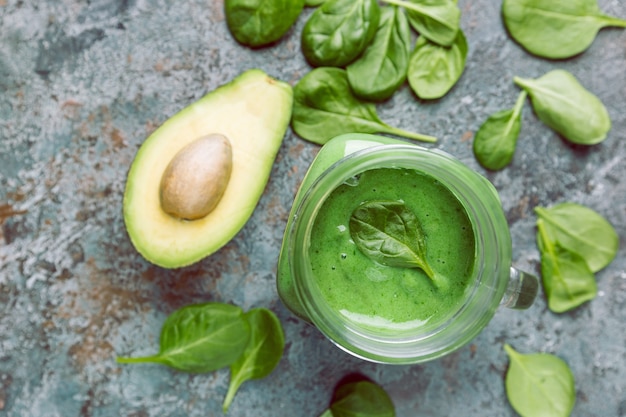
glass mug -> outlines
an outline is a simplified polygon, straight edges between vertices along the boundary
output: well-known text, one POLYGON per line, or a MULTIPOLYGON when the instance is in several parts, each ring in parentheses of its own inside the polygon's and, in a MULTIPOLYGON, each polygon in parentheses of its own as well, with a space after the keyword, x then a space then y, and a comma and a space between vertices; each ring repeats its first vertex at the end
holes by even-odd
POLYGON ((337 346, 357 357, 374 362, 400 364, 418 363, 438 358, 459 348, 469 342, 486 326, 500 305, 515 309, 528 308, 534 301, 538 288, 538 279, 533 275, 517 270, 511 266, 512 247, 509 229, 496 190, 489 181, 450 155, 439 150, 429 150, 413 144, 386 137, 367 134, 346 134, 334 138, 323 146, 308 170, 294 201, 286 228, 278 264, 277 287, 280 298, 293 313, 314 325, 337 346), (460 305, 438 322, 416 327, 408 331, 380 331, 358 323, 330 307, 319 288, 311 269, 308 251, 311 233, 317 213, 325 200, 335 188, 366 170, 389 167, 415 169, 433 177, 450 190, 464 207, 474 230, 475 252, 472 274, 460 305))

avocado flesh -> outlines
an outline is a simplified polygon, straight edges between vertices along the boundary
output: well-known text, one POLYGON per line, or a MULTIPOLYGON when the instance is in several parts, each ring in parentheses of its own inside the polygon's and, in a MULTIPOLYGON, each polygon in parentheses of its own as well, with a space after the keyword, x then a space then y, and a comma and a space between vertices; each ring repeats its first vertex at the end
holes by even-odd
POLYGON ((165 268, 177 268, 192 264, 213 253, 230 241, 241 229, 250 217, 262 194, 269 178, 273 163, 290 121, 292 105, 292 89, 290 85, 272 78, 258 68, 246 71, 230 82, 210 92, 166 121, 146 139, 138 151, 128 173, 123 205, 124 219, 127 231, 133 244, 139 253, 152 263, 165 268), (222 197, 213 211, 203 218, 191 221, 181 220, 167 214, 160 206, 159 189, 162 175, 172 158, 182 148, 196 139, 214 133, 224 134, 231 141, 233 163, 230 179, 222 197))

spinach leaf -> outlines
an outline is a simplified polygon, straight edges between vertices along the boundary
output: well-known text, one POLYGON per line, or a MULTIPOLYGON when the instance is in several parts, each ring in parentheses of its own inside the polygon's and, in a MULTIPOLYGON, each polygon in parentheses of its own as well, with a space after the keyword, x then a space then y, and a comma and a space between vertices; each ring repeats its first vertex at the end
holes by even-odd
POLYGON ((237 41, 247 46, 258 47, 267 45, 280 39, 294 24, 304 8, 304 0, 225 0, 224 4, 227 26, 237 41))
POLYGON ((369 201, 358 206, 352 213, 349 223, 350 234, 358 249, 371 259, 381 264, 395 267, 420 268, 427 274, 429 278, 434 279, 434 273, 426 261, 426 250, 425 237, 419 220, 414 213, 407 208, 404 203, 397 201, 369 201))
POLYGON ((319 417, 395 417, 395 409, 392 400, 383 388, 373 382, 365 380, 342 384, 336 389, 330 407, 319 417))
POLYGON ((327 0, 317 9, 311 15, 304 27, 301 36, 302 51, 309 63, 314 66, 330 66, 343 67, 356 59, 365 49, 376 33, 380 17, 380 7, 376 0, 327 0))
POLYGON ((417 40, 409 62, 408 77, 409 84, 417 96, 423 99, 435 99, 443 97, 456 83, 464 71, 468 49, 467 42, 463 32, 459 30, 453 44, 447 47, 436 44, 421 35, 417 40))
POLYGON ((514 77, 515 83, 528 92, 534 110, 538 117, 548 126, 560 134, 566 139, 576 144, 591 145, 603 141, 611 127, 611 121, 607 110, 601 101, 594 95, 583 87, 573 75, 563 70, 553 70, 537 79, 526 79, 514 77))
POLYGON ((407 73, 411 39, 410 38, 410 29, 407 18, 402 9, 392 6, 383 6, 381 10, 381 17, 378 29, 372 42, 361 56, 346 68, 349 83, 354 93, 360 98, 378 101, 388 99, 399 87, 405 81, 407 73))
POLYGON ((529 52, 538 56, 553 59, 569 58, 584 51, 591 45, 600 29, 609 26, 626 27, 626 20, 608 16, 602 13, 597 4, 597 0, 504 0, 502 6, 502 14, 505 25, 512 38, 529 52))
POLYGON ((244 317, 250 325, 251 337, 243 353, 230 367, 230 384, 223 405, 223 412, 227 411, 239 387, 247 380, 258 379, 265 377, 271 373, 278 364, 282 356, 285 343, 284 334, 279 320, 272 311, 262 308, 257 308, 247 312, 244 317))
POLYGON ((230 365, 241 356, 247 346, 250 335, 250 326, 243 316, 242 310, 238 306, 216 303, 206 303, 183 307, 170 315, 165 321, 161 332, 159 354, 145 357, 117 357, 118 363, 140 363, 151 362, 169 366, 182 371, 197 373, 210 372, 230 365))
POLYGON ((484 167, 491 170, 500 170, 509 164, 513 157, 521 127, 521 117, 523 106, 527 96, 526 91, 522 91, 519 95, 515 105, 513 109, 503 110, 492 114, 481 126, 477 132, 473 144, 473 153, 480 164, 484 167))
POLYGON ((594 210, 578 204, 568 202, 556 205, 549 208, 536 207, 535 211, 544 224, 547 231, 552 240, 556 241, 565 249, 579 255, 583 258, 592 272, 596 272, 608 265, 616 256, 619 244, 619 238, 615 230, 610 223, 594 210))
POLYGON ((456 2, 449 0, 383 0, 387 3, 403 7, 406 10, 410 24, 418 33, 435 43, 444 46, 450 46, 455 42, 460 26, 460 19, 461 13, 456 2))
POLYGON ((345 69, 321 67, 308 72, 294 87, 294 102, 291 125, 296 134, 305 139, 318 144, 323 144, 335 136, 345 133, 385 133, 428 142, 436 142, 436 137, 410 132, 392 127, 381 121, 376 112, 375 106, 371 103, 359 100, 351 91, 345 69))
POLYGON ((547 231, 541 218, 537 223, 538 230, 537 237, 538 246, 541 254, 541 264, 542 280, 548 301, 548 307, 553 311, 559 313, 574 309, 583 303, 596 297, 597 289, 595 277, 582 256, 561 246, 547 231))
POLYGON ((510 364, 506 375, 505 384, 507 396, 511 405, 521 417, 569 417, 574 406, 576 397, 574 376, 566 362, 554 355, 545 353, 521 354, 508 345, 503 346, 510 360, 510 364))

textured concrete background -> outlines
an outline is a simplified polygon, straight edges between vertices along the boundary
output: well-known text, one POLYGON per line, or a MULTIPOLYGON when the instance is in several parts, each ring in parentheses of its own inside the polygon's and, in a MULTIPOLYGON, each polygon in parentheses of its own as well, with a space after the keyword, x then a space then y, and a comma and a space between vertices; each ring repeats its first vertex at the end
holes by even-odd
MULTIPOLYGON (((437 145, 488 176, 500 192, 512 232, 515 265, 533 272, 539 271, 539 255, 535 243, 533 206, 569 201, 585 204, 603 214, 617 229, 622 246, 615 261, 597 275, 600 296, 573 312, 559 315, 549 312, 542 292, 535 306, 524 312, 500 311, 485 331, 466 347, 443 359, 417 366, 383 366, 356 360, 331 345, 312 327, 294 318, 278 299, 275 288, 276 263, 282 235, 294 193, 318 147, 287 132, 261 202, 245 228, 223 250, 193 266, 169 272, 149 264, 133 250, 124 228, 121 205, 127 170, 140 144, 151 131, 175 112, 252 66, 293 84, 309 70, 299 49, 299 34, 311 10, 306 10, 290 33, 273 47, 253 51, 235 43, 226 26, 221 0, 0 0, 0 416, 133 416, 219 416, 228 381, 227 370, 194 376, 154 365, 117 366, 115 356, 155 353, 161 326, 168 313, 187 304, 211 300, 236 303, 246 309, 264 305, 279 314, 288 340, 283 359, 273 374, 264 380, 246 383, 236 395, 230 416, 318 416, 328 403, 334 385, 345 375, 357 371, 377 381, 391 394, 399 416, 445 416, 490 417, 515 416, 505 397, 503 380, 508 362, 501 346, 506 342, 523 352, 551 352, 567 360, 576 376, 577 399, 573 416, 626 417, 626 139, 626 30, 603 29, 590 49, 576 59, 554 62, 529 56, 505 34, 496 0, 460 0, 462 22, 470 47, 466 72, 454 90, 438 102, 419 102, 405 85, 390 101, 378 107, 382 119, 396 126, 439 136, 437 145), (566 68, 604 101, 614 122, 608 140, 594 147, 570 146, 537 120, 527 104, 519 144, 513 164, 499 173, 484 173, 470 152, 473 135, 488 114, 512 106, 518 94, 512 76, 537 77, 554 68, 566 68)), ((599 0, 603 11, 626 18, 624 0, 599 0)))

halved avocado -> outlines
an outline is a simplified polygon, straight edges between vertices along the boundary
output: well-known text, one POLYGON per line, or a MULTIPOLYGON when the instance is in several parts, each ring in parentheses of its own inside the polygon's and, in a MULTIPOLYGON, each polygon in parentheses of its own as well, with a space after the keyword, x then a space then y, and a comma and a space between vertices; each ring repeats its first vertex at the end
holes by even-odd
POLYGON ((128 234, 134 246, 148 261, 165 268, 176 268, 192 264, 220 249, 235 236, 249 219, 259 200, 268 181, 272 166, 290 120, 292 105, 292 89, 290 85, 272 78, 258 68, 246 71, 230 82, 210 92, 166 121, 146 139, 138 151, 128 173, 123 205, 124 220, 128 234), (185 146, 198 139, 213 134, 219 134, 227 137, 232 147, 232 170, 226 188, 216 207, 204 217, 194 220, 184 220, 166 213, 160 205, 160 186, 162 175, 175 155, 185 146))

